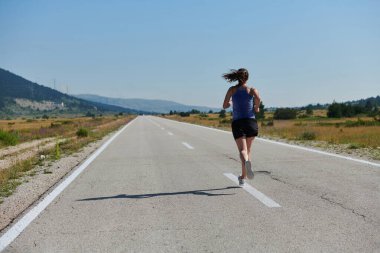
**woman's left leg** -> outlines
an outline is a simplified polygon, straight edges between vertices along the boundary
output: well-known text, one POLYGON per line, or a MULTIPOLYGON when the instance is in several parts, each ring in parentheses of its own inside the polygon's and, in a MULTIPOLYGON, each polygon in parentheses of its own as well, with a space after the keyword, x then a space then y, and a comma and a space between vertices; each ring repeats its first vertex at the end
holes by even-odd
POLYGON ((256 137, 248 137, 247 139, 246 137, 247 152, 248 160, 251 161, 251 146, 255 138, 256 137))

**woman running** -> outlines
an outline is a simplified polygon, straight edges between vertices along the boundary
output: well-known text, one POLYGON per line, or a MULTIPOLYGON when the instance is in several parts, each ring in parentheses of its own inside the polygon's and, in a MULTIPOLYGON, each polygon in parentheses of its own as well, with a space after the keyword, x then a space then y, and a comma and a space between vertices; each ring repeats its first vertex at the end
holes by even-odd
POLYGON ((232 99, 233 113, 232 132, 238 148, 240 156, 242 168, 242 175, 238 177, 239 185, 244 185, 244 178, 252 179, 254 175, 251 162, 251 146, 254 139, 258 134, 258 126, 254 114, 259 112, 260 98, 257 89, 248 87, 246 83, 249 77, 249 73, 246 69, 242 68, 238 70, 233 70, 229 73, 224 74, 223 78, 230 82, 239 81, 236 85, 230 87, 227 92, 224 100, 223 107, 225 109, 231 106, 231 97, 232 99))

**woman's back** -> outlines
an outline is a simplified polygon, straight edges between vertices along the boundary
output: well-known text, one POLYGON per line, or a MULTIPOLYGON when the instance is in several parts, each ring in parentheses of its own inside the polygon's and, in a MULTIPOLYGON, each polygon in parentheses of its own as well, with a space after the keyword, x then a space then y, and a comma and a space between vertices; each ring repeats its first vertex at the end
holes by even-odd
POLYGON ((255 118, 255 116, 253 108, 253 96, 248 93, 247 87, 243 85, 243 86, 238 87, 232 96, 233 110, 233 120, 236 120, 246 118, 255 118))

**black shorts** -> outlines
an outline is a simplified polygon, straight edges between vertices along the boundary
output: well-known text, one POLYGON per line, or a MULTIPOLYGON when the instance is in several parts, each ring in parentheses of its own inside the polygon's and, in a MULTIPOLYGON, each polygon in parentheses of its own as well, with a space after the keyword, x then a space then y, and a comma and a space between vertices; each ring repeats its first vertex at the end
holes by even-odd
POLYGON ((244 118, 246 119, 242 119, 234 120, 231 125, 232 129, 232 132, 235 140, 239 138, 244 136, 247 137, 254 137, 258 135, 258 127, 256 119, 250 118, 244 118))

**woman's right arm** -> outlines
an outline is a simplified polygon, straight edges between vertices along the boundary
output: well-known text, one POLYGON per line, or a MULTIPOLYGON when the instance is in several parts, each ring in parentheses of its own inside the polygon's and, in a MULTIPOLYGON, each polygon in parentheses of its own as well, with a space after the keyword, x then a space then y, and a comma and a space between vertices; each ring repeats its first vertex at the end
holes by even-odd
POLYGON ((260 106, 261 98, 260 98, 258 90, 254 88, 252 88, 251 91, 252 94, 250 94, 254 96, 254 110, 257 114, 260 111, 259 106, 260 106))

